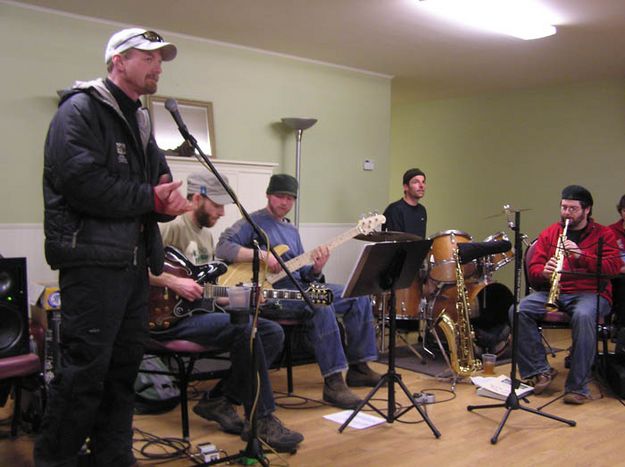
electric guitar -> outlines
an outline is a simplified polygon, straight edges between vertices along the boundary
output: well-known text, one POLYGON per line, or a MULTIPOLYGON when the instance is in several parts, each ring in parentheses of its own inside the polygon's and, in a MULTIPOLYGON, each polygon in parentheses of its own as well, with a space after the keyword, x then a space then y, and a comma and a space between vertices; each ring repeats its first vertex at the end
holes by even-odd
MULTIPOLYGON (((367 234, 386 222, 385 216, 380 214, 376 214, 360 220, 356 226, 336 237, 323 245, 331 250, 344 243, 359 234, 367 234)), ((240 283, 247 283, 251 282, 252 274, 252 263, 248 262, 230 264, 228 271, 219 277, 218 283, 222 285, 234 285, 240 283)), ((313 260, 311 256, 312 251, 308 251, 286 262, 286 265, 292 273, 308 264, 312 264, 313 260)), ((269 284, 273 284, 287 276, 283 270, 277 273, 267 273, 264 281, 269 284)), ((279 245, 274 248, 280 256, 287 252, 289 248, 285 245, 279 245)), ((264 266, 260 267, 262 273, 264 266)))
MULTIPOLYGON (((214 311, 214 298, 221 297, 227 297, 227 286, 218 286, 207 282, 213 282, 228 269, 225 263, 216 260, 205 265, 196 266, 192 263, 178 250, 169 246, 165 248, 165 260, 164 271, 176 276, 194 279, 199 284, 204 286, 204 299, 191 302, 179 296, 167 288, 151 286, 149 298, 149 332, 158 332, 168 329, 182 319, 198 311, 214 311)), ((306 291, 313 304, 328 305, 333 302, 333 291, 318 284, 312 284, 306 291)), ((262 289, 262 297, 267 301, 290 300, 303 300, 301 293, 296 290, 284 290, 262 289)))

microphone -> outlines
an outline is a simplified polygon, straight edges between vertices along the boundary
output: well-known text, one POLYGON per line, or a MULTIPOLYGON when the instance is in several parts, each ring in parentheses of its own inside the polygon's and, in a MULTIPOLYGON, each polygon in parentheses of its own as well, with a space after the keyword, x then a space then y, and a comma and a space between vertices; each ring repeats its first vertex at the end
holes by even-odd
POLYGON ((476 242, 458 243, 458 252, 460 263, 465 264, 470 262, 475 259, 493 254, 506 252, 510 250, 512 246, 510 241, 504 240, 500 241, 482 242, 476 242))
POLYGON ((189 139, 192 138, 180 114, 176 100, 172 98, 167 98, 165 102, 165 107, 171 114, 180 132, 185 139, 189 139))
POLYGON ((511 218, 511 214, 510 205, 508 204, 504 204, 503 208, 507 219, 508 226, 510 229, 514 229, 514 223, 511 218))

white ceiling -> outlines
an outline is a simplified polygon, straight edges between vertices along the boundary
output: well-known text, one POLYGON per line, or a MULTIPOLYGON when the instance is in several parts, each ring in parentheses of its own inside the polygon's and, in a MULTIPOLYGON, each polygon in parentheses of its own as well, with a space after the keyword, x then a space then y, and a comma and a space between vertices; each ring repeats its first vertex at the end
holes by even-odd
POLYGON ((411 89, 416 98, 434 98, 610 78, 625 77, 625 0, 542 0, 543 4, 560 17, 557 35, 542 39, 527 41, 468 29, 429 16, 415 6, 416 0, 102 0, 23 0, 19 2, 127 24, 141 25, 158 30, 175 32, 394 76, 396 86, 411 89))

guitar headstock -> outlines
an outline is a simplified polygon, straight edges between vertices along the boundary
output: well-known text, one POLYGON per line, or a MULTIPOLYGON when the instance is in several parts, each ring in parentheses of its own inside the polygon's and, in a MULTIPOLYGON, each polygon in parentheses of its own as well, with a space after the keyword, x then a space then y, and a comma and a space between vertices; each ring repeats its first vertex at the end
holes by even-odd
POLYGON ((368 234, 386 222, 386 219, 384 215, 376 213, 370 215, 362 219, 358 223, 358 230, 363 234, 368 234))
POLYGON ((332 305, 334 298, 332 290, 326 288, 322 285, 318 284, 311 284, 309 288, 305 291, 311 300, 315 305, 332 305))

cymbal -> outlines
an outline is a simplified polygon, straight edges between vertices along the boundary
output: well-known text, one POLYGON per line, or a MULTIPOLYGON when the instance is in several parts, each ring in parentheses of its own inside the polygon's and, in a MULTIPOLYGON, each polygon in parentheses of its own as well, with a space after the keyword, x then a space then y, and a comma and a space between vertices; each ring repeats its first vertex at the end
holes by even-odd
POLYGON ((533 209, 531 208, 523 208, 521 209, 511 209, 506 212, 506 210, 501 210, 501 211, 497 213, 483 218, 484 219, 490 219, 502 216, 507 216, 508 213, 521 212, 529 211, 533 209))
POLYGON ((422 240, 422 237, 417 235, 403 232, 389 231, 374 231, 367 234, 360 234, 354 237, 355 239, 360 240, 372 242, 384 242, 403 241, 407 241, 422 240))

